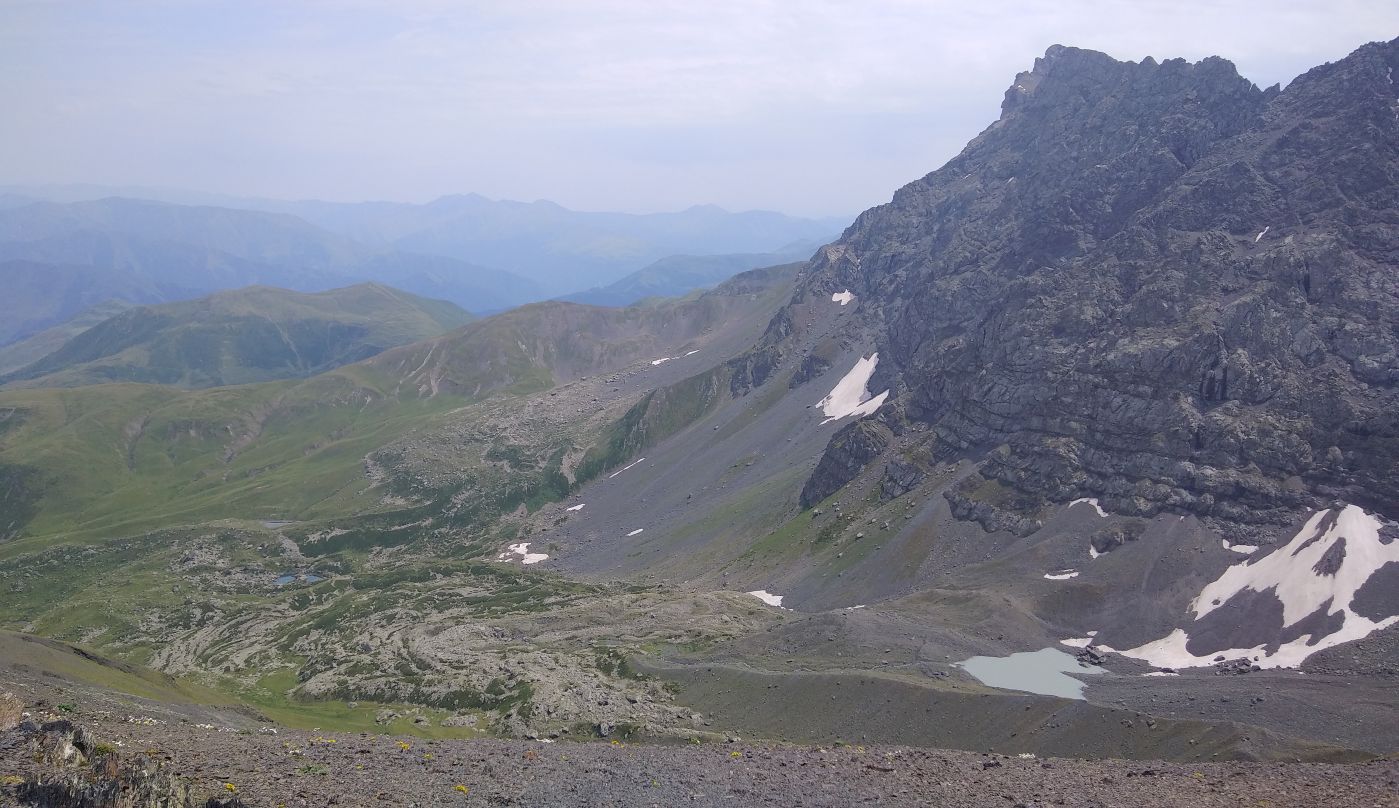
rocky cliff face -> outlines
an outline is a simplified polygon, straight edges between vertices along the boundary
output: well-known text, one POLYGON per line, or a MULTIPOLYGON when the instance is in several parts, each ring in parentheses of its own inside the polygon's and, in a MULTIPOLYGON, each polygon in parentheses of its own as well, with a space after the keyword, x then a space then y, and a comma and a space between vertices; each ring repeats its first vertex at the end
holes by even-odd
MULTIPOLYGON (((891 203, 869 210, 814 259, 796 301, 849 289, 856 300, 846 338, 870 342, 883 357, 870 389, 892 388, 895 394, 876 416, 892 433, 923 442, 937 458, 986 459, 982 475, 1049 501, 1101 496, 1117 513, 1146 515, 1169 509, 1241 522, 1272 522, 1297 508, 1342 499, 1399 517, 1399 108, 1393 74, 1399 63, 1399 40, 1365 46, 1340 62, 1315 68, 1284 89, 1258 90, 1223 60, 1120 63, 1100 53, 1055 46, 1007 91, 1001 117, 946 166, 897 191, 891 203)), ((807 494, 821 494, 872 453, 849 450, 871 426, 855 423, 836 435, 807 494)))

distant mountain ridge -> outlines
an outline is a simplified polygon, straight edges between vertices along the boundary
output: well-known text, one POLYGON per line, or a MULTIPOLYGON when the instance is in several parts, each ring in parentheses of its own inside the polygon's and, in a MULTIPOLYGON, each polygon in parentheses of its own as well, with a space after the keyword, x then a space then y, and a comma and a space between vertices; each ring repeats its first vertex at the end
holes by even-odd
POLYGON ((542 297, 564 295, 609 284, 660 259, 670 256, 782 252, 792 243, 825 240, 848 225, 848 217, 802 218, 769 211, 730 212, 713 205, 696 205, 682 211, 646 214, 575 211, 546 200, 527 202, 489 199, 476 193, 444 196, 427 203, 291 201, 234 197, 157 189, 59 186, 46 188, 0 187, 0 212, 24 199, 54 199, 72 203, 113 194, 136 195, 179 204, 233 208, 294 216, 325 230, 373 247, 451 258, 522 275, 543 286, 542 297))
POLYGON ((607 286, 567 295, 562 300, 602 306, 628 306, 647 298, 660 297, 677 297, 715 286, 742 272, 807 259, 823 244, 835 238, 817 239, 795 243, 775 252, 714 255, 676 255, 663 258, 607 286))
POLYGON ((19 387, 69 387, 119 381, 167 384, 195 388, 306 377, 376 355, 387 349, 437 335, 472 321, 472 316, 450 302, 422 298, 378 284, 361 285, 312 294, 260 286, 222 292, 197 300, 131 308, 90 327, 35 363, 1 378, 0 382, 19 387))
POLYGON ((194 207, 139 200, 110 198, 65 204, 36 202, 0 208, 0 281, 18 291, 0 302, 0 344, 46 329, 101 301, 116 299, 138 304, 162 303, 260 283, 309 293, 365 281, 385 283, 415 294, 450 300, 465 307, 488 312, 542 297, 538 286, 520 277, 441 256, 414 255, 395 250, 362 245, 290 215, 212 207, 194 207))

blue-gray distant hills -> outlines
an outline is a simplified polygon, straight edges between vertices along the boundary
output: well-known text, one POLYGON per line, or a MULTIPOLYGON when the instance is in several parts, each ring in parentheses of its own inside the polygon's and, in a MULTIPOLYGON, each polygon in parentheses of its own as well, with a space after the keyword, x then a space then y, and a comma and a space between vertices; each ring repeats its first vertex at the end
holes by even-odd
POLYGON ((205 206, 191 206, 118 198, 72 203, 32 202, 0 206, 0 282, 8 292, 0 301, 0 344, 5 344, 52 327, 106 300, 151 304, 190 299, 218 291, 261 284, 310 293, 367 281, 388 284, 420 296, 448 300, 471 311, 497 310, 542 297, 539 285, 513 274, 441 256, 420 255, 366 245, 328 231, 290 215, 205 206))
MULTIPOLYGON (((528 202, 493 200, 476 194, 448 195, 428 203, 293 201, 232 197, 162 189, 91 186, 56 186, 36 188, 0 187, 0 217, 31 198, 70 203, 116 196, 155 199, 185 207, 233 209, 292 216, 323 231, 376 249, 421 256, 437 256, 508 272, 539 285, 539 298, 567 295, 606 286, 665 257, 784 253, 793 245, 828 241, 849 224, 850 217, 802 218, 769 211, 730 212, 712 205, 700 205, 676 212, 643 214, 575 211, 546 200, 528 202)), ((469 305, 449 294, 412 287, 395 278, 377 277, 372 279, 458 302, 475 311, 490 310, 500 305, 469 305)), ((784 254, 771 264, 792 259, 784 254)))
POLYGON ((815 239, 794 243, 774 252, 713 255, 676 255, 663 258, 609 285, 564 296, 564 300, 602 306, 628 306, 647 298, 683 296, 696 291, 711 288, 738 274, 749 270, 806 260, 827 241, 833 241, 838 234, 833 232, 827 239, 815 239))

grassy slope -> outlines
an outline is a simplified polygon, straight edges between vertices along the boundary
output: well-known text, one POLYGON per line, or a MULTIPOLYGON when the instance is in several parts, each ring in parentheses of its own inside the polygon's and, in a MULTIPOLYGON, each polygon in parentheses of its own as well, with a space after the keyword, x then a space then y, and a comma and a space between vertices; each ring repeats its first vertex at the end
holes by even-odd
MULTIPOLYGON (((290 673, 306 663, 295 643, 309 632, 350 631, 330 643, 349 644, 358 620, 415 603, 433 611, 449 603, 484 617, 540 608, 572 593, 571 585, 535 571, 507 572, 479 561, 491 558, 500 541, 489 532, 495 514, 568 493, 543 485, 534 461, 544 449, 557 468, 558 440, 595 444, 576 424, 560 425, 566 434, 497 435, 478 426, 495 423, 485 413, 516 405, 517 397, 553 386, 550 359, 586 370, 589 362, 615 362, 571 343, 572 323, 554 324, 560 334, 528 343, 525 325, 507 317, 502 328, 466 328, 442 372, 454 378, 437 397, 424 395, 413 372, 426 362, 416 352, 350 365, 311 379, 189 391, 139 384, 0 392, 0 531, 18 516, 26 519, 0 547, 0 589, 13 595, 0 601, 0 625, 90 644, 135 662, 152 662, 162 649, 161 632, 225 631, 197 660, 206 683, 289 725, 372 729, 375 704, 349 708, 343 698, 309 705, 296 699, 290 673), (404 445, 441 447, 453 456, 484 454, 480 468, 446 480, 443 490, 407 491, 408 500, 385 501, 384 494, 405 495, 397 477, 371 489, 365 457, 391 454, 404 445), (452 520, 414 528, 423 513, 442 514, 442 494, 491 494, 470 516, 481 529, 463 530, 452 520), (232 660, 245 621, 279 620, 276 643, 254 661, 232 660), (309 566, 342 577, 300 589, 269 584, 281 571, 309 566), (298 540, 310 560, 288 560, 263 519, 308 522, 279 531, 298 540), (230 566, 189 570, 187 558, 217 545, 230 566), (412 553, 376 554, 377 548, 410 542, 412 553), (319 541, 310 534, 331 525, 344 532, 319 541), (442 428, 469 426, 469 436, 442 428), (231 661, 237 673, 216 673, 231 661)), ((704 410, 727 384, 723 371, 694 378, 647 399, 634 424, 642 441, 665 435, 704 410)), ((621 336, 640 341, 631 352, 650 357, 646 323, 666 313, 608 315, 621 336)), ((720 316, 702 306, 690 328, 701 329, 720 316)), ((622 456, 592 458, 602 469, 622 456)))
MULTIPOLYGON (((286 694, 296 684, 294 671, 286 669, 268 675, 251 687, 210 687, 189 679, 177 679, 144 666, 90 652, 77 645, 16 632, 0 631, 0 658, 10 670, 0 667, 0 677, 37 674, 99 689, 106 695, 124 695, 153 701, 178 709, 182 704, 228 709, 241 713, 254 711, 280 725, 300 729, 320 729, 336 732, 386 732, 430 738, 475 737, 483 732, 469 727, 441 727, 439 719, 450 712, 409 705, 368 703, 351 707, 348 703, 298 702, 286 694), (424 715, 433 720, 427 724, 415 724, 408 714, 383 724, 376 722, 376 714, 385 708, 424 715)), ((68 691, 69 703, 78 708, 85 707, 82 689, 68 691)), ((140 705, 128 704, 134 712, 141 713, 140 705)))
POLYGON ((0 658, 10 665, 19 665, 57 675, 69 680, 168 703, 231 703, 215 691, 173 678, 139 665, 103 657, 62 642, 6 631, 0 631, 0 658))
POLYGON ((19 370, 39 360, 61 347, 70 340, 98 324, 130 308, 132 304, 118 300, 112 300, 100 304, 84 311, 65 322, 13 343, 0 347, 0 375, 5 375, 19 370))
POLYGON ((224 519, 310 519, 373 506, 360 496, 366 486, 363 455, 425 424, 462 401, 449 398, 400 400, 388 394, 385 383, 358 367, 297 384, 284 382, 187 392, 157 386, 121 384, 66 390, 21 390, 0 394, 0 413, 11 409, 18 424, 0 432, 0 464, 32 469, 40 476, 38 513, 25 531, 31 538, 10 542, 0 553, 9 555, 46 536, 66 535, 73 538, 127 535, 158 526, 224 519))
POLYGON ((91 327, 14 375, 12 383, 28 387, 67 387, 115 381, 153 382, 193 387, 246 383, 308 376, 379 353, 384 349, 432 337, 469 322, 472 316, 451 303, 423 298, 377 284, 364 284, 310 295, 266 286, 217 293, 197 300, 131 309, 91 327))

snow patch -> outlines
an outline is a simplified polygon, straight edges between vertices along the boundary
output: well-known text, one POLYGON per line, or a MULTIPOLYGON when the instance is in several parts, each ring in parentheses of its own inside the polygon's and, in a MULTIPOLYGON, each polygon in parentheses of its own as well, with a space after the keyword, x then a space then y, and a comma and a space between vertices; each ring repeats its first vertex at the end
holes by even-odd
POLYGON ((861 358, 855 365, 836 385, 829 394, 816 404, 827 417, 821 423, 822 425, 850 416, 863 417, 874 413, 884 403, 889 393, 888 389, 877 396, 871 397, 867 385, 878 363, 878 352, 861 358))
POLYGON ((1047 573, 1042 576, 1048 580, 1066 580, 1077 577, 1080 574, 1075 570, 1065 570, 1055 573, 1047 573))
POLYGON ((586 503, 582 503, 566 508, 566 510, 571 512, 578 511, 582 510, 585 506, 586 503))
POLYGON ((679 356, 671 357, 664 357, 649 361, 652 366, 657 366, 670 361, 693 355, 699 352, 699 349, 695 349, 679 356))
POLYGON ((1221 541, 1224 549, 1241 554, 1250 555, 1257 551, 1259 547, 1254 545, 1230 544, 1226 538, 1221 541))
POLYGON ((614 478, 624 472, 634 467, 646 459, 642 457, 628 465, 609 475, 609 479, 614 478))
POLYGON ((538 563, 548 559, 549 555, 542 553, 531 553, 528 551, 529 543, 510 544, 506 551, 498 555, 497 560, 504 561, 514 560, 511 556, 519 556, 519 560, 524 564, 528 565, 538 563))
POLYGON ((1099 517, 1107 518, 1108 514, 1100 505, 1098 499, 1094 498, 1080 498, 1070 502, 1069 507, 1081 504, 1087 504, 1093 507, 1099 517))
POLYGON ((1261 240, 1262 237, 1270 230, 1270 226, 1265 226, 1265 228, 1256 235, 1255 239, 1255 243, 1261 240))
POLYGON ((1341 615, 1340 627, 1328 635, 1306 634, 1273 648, 1276 637, 1258 637, 1259 643, 1253 647, 1222 650, 1196 656, 1187 649, 1189 633, 1180 627, 1164 638, 1121 652, 1159 667, 1179 668, 1209 666, 1219 654, 1230 660, 1246 656, 1261 668, 1295 667, 1315 652, 1361 638, 1399 622, 1399 614, 1375 620, 1356 614, 1351 607, 1355 594, 1382 566, 1399 561, 1399 542, 1380 543, 1381 520, 1355 505, 1345 505, 1338 513, 1327 509, 1314 514, 1300 531, 1285 545, 1256 560, 1243 561, 1227 568, 1219 578, 1205 587, 1191 605, 1195 621, 1203 618, 1244 591, 1272 592, 1282 604, 1284 629, 1323 609, 1329 616, 1341 615))
POLYGON ((1061 645, 1078 648, 1082 649, 1087 647, 1092 644, 1092 637, 1087 637, 1083 638, 1071 638, 1060 640, 1061 645))
POLYGON ((772 594, 764 590, 757 590, 746 593, 757 598, 766 604, 777 607, 782 608, 782 603, 784 596, 772 594))
POLYGON ((643 532, 645 528, 638 528, 626 534, 627 537, 635 536, 643 532))
POLYGON ((1145 673, 1141 676, 1148 677, 1176 677, 1180 675, 1174 672, 1156 671, 1145 673))
POLYGON ((832 294, 831 301, 839 303, 842 307, 853 301, 854 296, 848 289, 841 292, 832 294))

